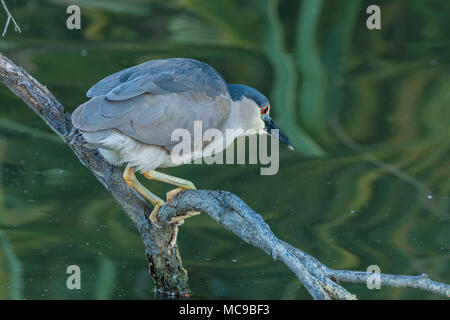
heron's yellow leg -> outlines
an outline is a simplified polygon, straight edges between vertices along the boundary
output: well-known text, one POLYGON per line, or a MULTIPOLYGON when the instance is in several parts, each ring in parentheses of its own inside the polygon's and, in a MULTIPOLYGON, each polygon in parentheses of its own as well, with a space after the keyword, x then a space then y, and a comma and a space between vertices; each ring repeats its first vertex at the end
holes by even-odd
POLYGON ((136 178, 135 173, 134 167, 130 166, 131 167, 127 167, 123 173, 123 179, 129 186, 135 190, 146 199, 151 202, 154 208, 151 213, 149 218, 152 223, 157 227, 162 227, 157 224, 157 214, 161 206, 164 205, 164 201, 144 187, 136 178))
POLYGON ((151 171, 144 172, 143 175, 148 179, 155 180, 167 183, 178 186, 178 188, 172 190, 167 193, 167 201, 170 201, 174 196, 180 192, 185 189, 195 189, 195 188, 194 184, 190 181, 180 178, 166 174, 158 172, 154 170, 149 170, 151 171))
POLYGON ((155 170, 151 170, 143 173, 144 175, 147 179, 156 180, 175 185, 184 189, 195 189, 194 185, 191 181, 180 178, 166 174, 159 172, 155 170))
MULTIPOLYGON (((155 180, 167 183, 178 186, 178 187, 166 193, 167 200, 168 202, 177 194, 185 189, 196 189, 194 184, 191 181, 180 178, 159 172, 154 170, 151 170, 143 173, 143 175, 148 179, 155 180)), ((200 214, 200 212, 191 211, 186 214, 187 215, 179 216, 175 217, 171 219, 171 222, 179 225, 183 223, 184 219, 200 214)))

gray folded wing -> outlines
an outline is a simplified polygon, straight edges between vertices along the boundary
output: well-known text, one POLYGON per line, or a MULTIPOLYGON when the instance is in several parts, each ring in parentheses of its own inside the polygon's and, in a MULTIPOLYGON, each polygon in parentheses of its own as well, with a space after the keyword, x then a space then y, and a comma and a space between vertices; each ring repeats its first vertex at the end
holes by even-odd
POLYGON ((105 95, 110 100, 119 101, 131 98, 143 93, 161 94, 191 91, 198 92, 202 92, 211 97, 228 94, 228 87, 220 74, 207 64, 196 60, 183 58, 170 58, 172 59, 152 60, 130 68, 123 70, 109 76, 95 84, 87 93, 87 97, 93 97, 101 95, 105 95))
POLYGON ((208 128, 220 129, 225 119, 229 115, 230 101, 225 97, 209 98, 199 93, 185 92, 160 95, 143 94, 125 101, 111 101, 103 96, 97 96, 77 108, 72 115, 72 121, 75 127, 87 132, 115 129, 143 143, 163 146, 169 150, 178 142, 171 137, 175 129, 185 129, 189 131, 193 144, 194 126, 194 121, 201 121, 202 129, 202 135, 208 128))
POLYGON ((100 81, 89 90, 87 96, 93 98, 77 108, 72 115, 72 121, 75 127, 84 131, 97 131, 115 129, 143 143, 163 146, 169 150, 178 142, 172 140, 172 134, 175 129, 187 129, 193 138, 194 130, 194 121, 202 121, 202 133, 211 128, 220 129, 230 111, 230 100, 227 86, 221 76, 211 67, 198 61, 187 59, 167 59, 150 61, 114 74, 100 81))

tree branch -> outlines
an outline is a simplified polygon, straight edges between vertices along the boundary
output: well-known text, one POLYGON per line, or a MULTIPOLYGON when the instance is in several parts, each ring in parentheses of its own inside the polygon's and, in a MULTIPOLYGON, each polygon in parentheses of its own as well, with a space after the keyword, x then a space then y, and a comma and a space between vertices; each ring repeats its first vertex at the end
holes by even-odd
MULTIPOLYGON (((226 191, 186 190, 179 193, 161 208, 158 215, 161 223, 166 225, 160 230, 148 223, 148 215, 152 210, 143 199, 125 184, 122 178, 122 174, 119 168, 109 165, 97 152, 85 147, 83 139, 72 126, 69 115, 64 110, 62 106, 48 90, 25 71, 0 54, 0 80, 18 96, 52 128, 70 147, 84 165, 88 167, 95 176, 114 197, 133 222, 140 233, 144 243, 152 277, 159 292, 180 295, 188 294, 187 274, 182 265, 177 246, 171 248, 169 244, 173 229, 172 225, 165 223, 177 215, 182 215, 188 211, 203 211, 225 228, 233 232, 246 242, 260 248, 275 259, 280 259, 294 272, 314 299, 353 299, 357 298, 336 282, 366 283, 374 274, 360 271, 332 270, 313 257, 276 237, 260 215, 256 213, 237 196, 226 191)), ((406 287, 417 288, 450 297, 450 285, 430 280, 426 275, 410 276, 380 274, 380 286, 406 287)))
POLYGON ((7 21, 6 21, 2 35, 2 37, 4 37, 11 21, 13 21, 15 27, 15 31, 21 33, 21 30, 19 26, 16 22, 14 18, 8 9, 4 0, 1 0, 1 3, 7 15, 7 21))
MULTIPOLYGON (((260 215, 256 213, 237 196, 226 191, 184 190, 175 196, 170 203, 162 207, 158 214, 161 223, 188 211, 201 211, 205 212, 225 228, 233 232, 246 242, 260 248, 268 254, 272 256, 274 260, 280 259, 294 272, 312 296, 317 299, 352 299, 357 298, 335 282, 345 282, 366 284, 373 274, 367 272, 330 269, 315 258, 285 242, 275 236, 260 215)), ((445 284, 430 280, 427 275, 411 276, 380 274, 380 285, 384 286, 417 288, 450 297, 450 285, 445 284)))
POLYGON ((7 58, 0 54, 0 80, 15 94, 20 98, 37 114, 45 121, 47 125, 67 143, 83 165, 87 167, 99 181, 113 196, 137 228, 145 245, 145 251, 149 264, 150 273, 154 280, 157 291, 171 295, 189 295, 188 279, 186 271, 183 267, 177 247, 171 248, 169 244, 174 227, 169 225, 161 229, 155 228, 147 219, 152 209, 145 200, 132 189, 128 187, 122 178, 122 173, 119 168, 109 165, 97 151, 85 147, 83 141, 72 125, 70 117, 61 104, 49 91, 22 68, 17 66, 7 58))

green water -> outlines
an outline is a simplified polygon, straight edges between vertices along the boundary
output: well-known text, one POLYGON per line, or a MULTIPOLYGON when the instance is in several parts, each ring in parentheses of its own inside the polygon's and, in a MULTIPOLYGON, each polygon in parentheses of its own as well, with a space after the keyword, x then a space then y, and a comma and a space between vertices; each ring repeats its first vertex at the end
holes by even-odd
MULTIPOLYGON (((261 176, 257 165, 184 166, 164 171, 194 181, 198 188, 227 190, 240 196, 265 219, 278 237, 313 255, 332 268, 363 270, 376 263, 385 274, 428 274, 432 279, 450 283, 449 163, 450 88, 449 1, 377 1, 382 10, 382 30, 367 30, 365 9, 374 1, 277 1, 273 0, 157 1, 134 0, 130 1, 7 1, 24 33, 16 34, 11 26, 6 36, 0 39, 0 50, 47 86, 70 112, 87 98, 83 97, 89 87, 108 74, 150 59, 181 56, 195 58, 209 63, 221 73, 228 82, 251 85, 269 96, 272 106, 271 114, 292 139, 297 152, 282 151, 279 174, 272 176, 261 176), (70 31, 65 27, 66 5, 80 3, 82 14, 82 31, 70 31)), ((0 93, 0 299, 155 299, 140 236, 111 196, 42 121, 2 85, 0 93), (79 264, 82 273, 81 290, 67 290, 66 267, 79 264)), ((196 298, 306 299, 310 296, 288 268, 224 230, 203 213, 180 228, 179 244, 184 263, 189 272, 191 288, 196 298)), ((428 299, 441 297, 413 289, 393 289, 369 290, 363 285, 345 285, 349 290, 364 299, 428 299)), ((151 183, 152 192, 162 195, 171 187, 158 183, 151 183)))

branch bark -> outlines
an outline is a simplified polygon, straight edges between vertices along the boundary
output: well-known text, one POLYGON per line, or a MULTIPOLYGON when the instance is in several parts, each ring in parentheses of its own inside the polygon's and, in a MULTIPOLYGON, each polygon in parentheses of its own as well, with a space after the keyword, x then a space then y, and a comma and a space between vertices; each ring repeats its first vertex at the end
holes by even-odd
MULTIPOLYGON (((357 299, 337 282, 366 283, 374 275, 368 272, 330 269, 310 255, 277 238, 259 214, 255 212, 236 195, 223 191, 195 190, 185 190, 176 195, 169 204, 165 204, 159 211, 159 219, 164 226, 160 230, 147 221, 152 208, 123 181, 119 168, 109 165, 96 151, 86 148, 82 138, 72 126, 69 114, 65 112, 63 107, 48 90, 25 71, 0 54, 0 80, 46 122, 70 147, 80 160, 113 196, 137 228, 140 233, 145 246, 145 251, 149 264, 150 273, 154 280, 156 289, 160 293, 174 295, 189 295, 187 272, 183 267, 177 246, 173 247, 169 244, 173 229, 172 225, 165 223, 177 215, 182 215, 188 211, 203 211, 225 228, 233 232, 246 242, 260 248, 275 260, 280 259, 294 272, 314 299, 357 299)), ((379 274, 380 286, 406 287, 417 288, 450 297, 450 285, 430 280, 426 275, 410 276, 379 274)))

